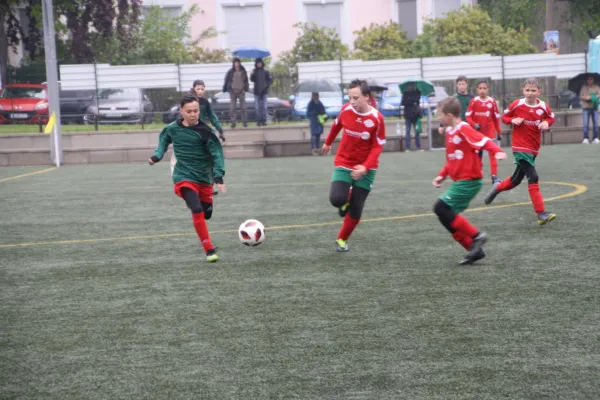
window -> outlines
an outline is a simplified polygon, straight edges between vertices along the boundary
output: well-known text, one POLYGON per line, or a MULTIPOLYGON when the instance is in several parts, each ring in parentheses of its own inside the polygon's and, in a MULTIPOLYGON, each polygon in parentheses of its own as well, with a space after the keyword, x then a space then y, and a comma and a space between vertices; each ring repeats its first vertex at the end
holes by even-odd
POLYGON ((418 25, 417 4, 417 0, 398 0, 398 21, 401 26, 403 30, 407 32, 407 36, 409 39, 413 39, 417 36, 418 32, 418 25))
POLYGON ((306 11, 306 21, 309 23, 315 23, 315 24, 333 29, 337 32, 340 37, 342 36, 342 3, 329 3, 325 4, 317 3, 305 3, 306 11))
MULTIPOLYGON (((183 12, 181 6, 155 6, 160 8, 162 15, 169 18, 175 18, 181 16, 183 12)), ((148 15, 150 9, 151 8, 146 6, 142 6, 142 18, 148 15)))
POLYGON ((224 6, 225 26, 226 36, 227 40, 226 47, 232 50, 241 46, 248 45, 265 46, 263 15, 263 9, 261 5, 258 6, 224 6))
POLYGON ((26 87, 28 88, 18 87, 7 87, 1 92, 0 98, 24 98, 45 99, 46 95, 45 91, 41 88, 32 88, 26 87))
POLYGON ((434 18, 443 18, 445 14, 450 11, 460 9, 462 2, 461 0, 434 0, 434 18))

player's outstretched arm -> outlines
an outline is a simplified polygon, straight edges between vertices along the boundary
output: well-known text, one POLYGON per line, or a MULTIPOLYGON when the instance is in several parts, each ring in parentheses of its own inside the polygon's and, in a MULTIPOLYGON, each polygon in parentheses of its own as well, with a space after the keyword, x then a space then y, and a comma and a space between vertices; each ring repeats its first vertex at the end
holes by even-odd
POLYGON ((211 135, 209 139, 207 144, 208 150, 212 158, 213 164, 213 174, 214 180, 221 192, 225 192, 226 190, 223 180, 225 173, 224 155, 221 143, 219 141, 214 135, 211 135))
POLYGON ((162 159, 168 148, 169 144, 171 144, 171 139, 168 127, 165 127, 160 134, 158 144, 154 151, 153 157, 152 155, 149 160, 149 164, 152 165, 157 162, 158 162, 162 159))

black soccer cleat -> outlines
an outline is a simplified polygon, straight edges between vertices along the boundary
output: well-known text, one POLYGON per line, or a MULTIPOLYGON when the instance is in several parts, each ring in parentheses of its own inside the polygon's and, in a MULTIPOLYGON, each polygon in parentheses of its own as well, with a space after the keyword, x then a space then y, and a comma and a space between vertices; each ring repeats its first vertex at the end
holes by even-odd
POLYGON ((344 218, 345 216, 348 212, 350 204, 349 202, 345 203, 345 204, 338 208, 338 213, 340 217, 344 218))
POLYGON ((496 196, 500 193, 497 188, 499 184, 500 183, 495 183, 493 186, 493 187, 486 197, 485 196, 484 203, 487 205, 491 204, 494 200, 496 196))
POLYGON ((471 265, 475 262, 484 258, 485 258, 486 255, 483 249, 484 248, 478 248, 478 249, 474 251, 472 250, 467 253, 459 263, 461 265, 471 265))

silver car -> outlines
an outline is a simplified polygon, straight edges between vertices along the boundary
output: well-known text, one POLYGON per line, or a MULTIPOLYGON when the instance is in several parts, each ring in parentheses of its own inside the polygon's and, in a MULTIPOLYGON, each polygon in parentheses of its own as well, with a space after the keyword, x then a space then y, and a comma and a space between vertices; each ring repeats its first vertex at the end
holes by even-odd
POLYGON ((92 98, 92 103, 87 109, 84 119, 84 123, 91 124, 96 122, 106 124, 114 124, 152 122, 153 118, 153 106, 149 98, 142 89, 101 89, 98 93, 97 98, 92 98))

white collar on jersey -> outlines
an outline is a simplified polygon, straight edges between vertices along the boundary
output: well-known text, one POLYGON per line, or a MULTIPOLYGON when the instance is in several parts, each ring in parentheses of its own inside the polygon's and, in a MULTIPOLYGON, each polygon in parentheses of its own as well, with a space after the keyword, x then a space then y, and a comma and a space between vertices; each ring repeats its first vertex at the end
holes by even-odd
POLYGON ((541 107, 545 109, 546 109, 546 107, 544 101, 537 99, 538 103, 534 105, 530 105, 526 103, 526 99, 524 98, 523 98, 519 100, 518 106, 522 105, 526 105, 528 107, 532 108, 537 107, 541 107))
POLYGON ((356 110, 352 105, 349 105, 349 108, 353 110, 352 111, 358 115, 363 116, 375 115, 377 114, 373 111, 376 111, 376 109, 369 105, 370 109, 371 110, 366 113, 361 113, 356 110))
POLYGON ((446 133, 449 134, 455 134, 458 129, 463 125, 469 125, 466 122, 462 121, 457 125, 457 126, 452 129, 447 128, 446 133))

